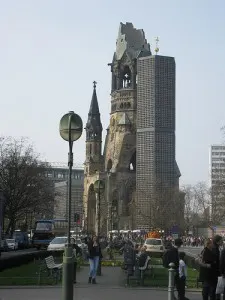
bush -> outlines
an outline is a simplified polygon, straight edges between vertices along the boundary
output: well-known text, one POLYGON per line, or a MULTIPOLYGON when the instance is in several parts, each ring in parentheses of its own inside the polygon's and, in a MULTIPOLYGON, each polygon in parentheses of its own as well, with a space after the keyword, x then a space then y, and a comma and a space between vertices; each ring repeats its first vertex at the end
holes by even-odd
POLYGON ((123 262, 121 261, 116 261, 112 260, 114 261, 102 261, 101 264, 102 266, 113 267, 119 267, 117 266, 121 267, 123 264, 123 262))
POLYGON ((38 260, 43 259, 48 256, 49 256, 49 252, 44 250, 42 251, 27 253, 19 254, 14 256, 10 256, 5 258, 1 258, 0 261, 0 271, 2 271, 6 269, 10 269, 11 268, 16 267, 27 264, 35 260, 38 260))
POLYGON ((15 255, 3 258, 0 259, 0 271, 4 271, 3 270, 12 268, 17 267, 23 265, 29 264, 29 263, 34 261, 35 260, 42 260, 47 257, 51 255, 61 260, 62 260, 63 252, 61 251, 53 251, 41 250, 41 251, 26 253, 15 255))

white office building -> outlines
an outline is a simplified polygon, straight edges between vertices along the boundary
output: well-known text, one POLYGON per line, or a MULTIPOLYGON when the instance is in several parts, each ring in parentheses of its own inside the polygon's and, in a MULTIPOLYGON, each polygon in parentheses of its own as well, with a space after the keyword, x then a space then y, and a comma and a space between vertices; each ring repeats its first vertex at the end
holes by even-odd
POLYGON ((211 208, 212 215, 212 219, 215 221, 220 222, 224 222, 225 218, 225 145, 221 144, 222 145, 211 145, 210 150, 210 182, 212 193, 211 200, 212 198, 212 210, 211 208))

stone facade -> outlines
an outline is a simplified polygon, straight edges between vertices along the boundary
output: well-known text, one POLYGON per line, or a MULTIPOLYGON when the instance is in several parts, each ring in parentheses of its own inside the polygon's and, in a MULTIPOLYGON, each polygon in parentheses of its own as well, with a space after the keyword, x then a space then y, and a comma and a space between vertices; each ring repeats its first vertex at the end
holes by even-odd
MULTIPOLYGON (((58 163, 51 163, 51 167, 48 172, 47 176, 52 179, 54 183, 55 191, 55 197, 53 213, 53 219, 68 219, 68 168, 67 164, 58 163)), ((75 167, 72 171, 72 182, 71 217, 71 226, 72 230, 81 229, 84 222, 83 196, 83 191, 84 173, 83 169, 79 166, 79 169, 75 167), (79 215, 80 221, 76 223, 74 218, 75 214, 79 215)))
MULTIPOLYGON (((140 188, 136 193, 136 177, 139 181, 136 171, 136 151, 138 147, 137 134, 137 118, 143 117, 141 115, 137 116, 137 81, 139 89, 149 83, 140 82, 137 67, 140 60, 146 57, 153 57, 151 53, 150 46, 147 42, 143 30, 139 29, 135 29, 131 23, 121 23, 112 62, 109 65, 111 69, 111 103, 110 122, 107 132, 103 154, 102 151, 102 129, 96 91, 96 84, 94 81, 94 88, 86 128, 86 155, 84 175, 84 202, 86 221, 86 229, 90 232, 96 232, 98 220, 98 214, 99 204, 94 191, 94 184, 97 179, 102 179, 105 183, 105 190, 100 199, 101 231, 104 234, 107 230, 116 229, 132 229, 143 228, 143 219, 139 213, 138 206, 143 210, 149 210, 149 204, 146 199, 139 203, 138 196, 141 192, 140 188)), ((142 176, 148 185, 151 179, 144 172, 145 169, 143 165, 142 176)), ((148 148, 155 147, 156 141, 147 141, 148 148)), ((146 123, 151 115, 147 109, 147 115, 144 116, 146 123)), ((167 111, 163 111, 163 106, 161 106, 161 111, 166 117, 167 111)), ((175 152, 175 136, 172 146, 175 152)), ((151 161, 151 166, 153 170, 155 161, 151 161)), ((173 165, 172 177, 174 176, 174 172, 175 165, 173 165)), ((178 172, 175 178, 179 178, 178 172)), ((145 156, 145 153, 140 154, 145 156)), ((146 68, 146 75, 148 71, 146 68)))

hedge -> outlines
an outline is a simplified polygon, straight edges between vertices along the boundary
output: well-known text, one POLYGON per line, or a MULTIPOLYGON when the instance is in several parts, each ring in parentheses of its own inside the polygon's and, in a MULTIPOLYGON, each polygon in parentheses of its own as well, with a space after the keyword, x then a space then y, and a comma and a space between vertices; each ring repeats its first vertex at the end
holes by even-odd
POLYGON ((44 258, 49 256, 52 255, 55 257, 62 257, 63 253, 64 252, 57 251, 53 251, 55 252, 45 250, 41 250, 41 251, 26 253, 15 255, 3 258, 0 258, 0 271, 2 271, 6 269, 10 269, 11 268, 16 267, 27 264, 35 260, 43 260, 44 258))

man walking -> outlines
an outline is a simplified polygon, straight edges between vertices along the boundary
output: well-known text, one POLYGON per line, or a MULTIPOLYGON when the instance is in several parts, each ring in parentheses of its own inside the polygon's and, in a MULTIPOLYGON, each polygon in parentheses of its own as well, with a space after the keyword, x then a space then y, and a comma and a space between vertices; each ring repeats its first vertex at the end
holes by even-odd
POLYGON ((182 246, 183 242, 182 239, 178 238, 174 240, 174 246, 173 246, 166 251, 163 257, 163 265, 164 267, 169 268, 169 264, 172 263, 174 263, 175 267, 174 266, 175 272, 175 277, 174 279, 178 294, 178 299, 181 300, 189 300, 183 294, 182 285, 180 281, 179 272, 179 256, 178 249, 182 246))

